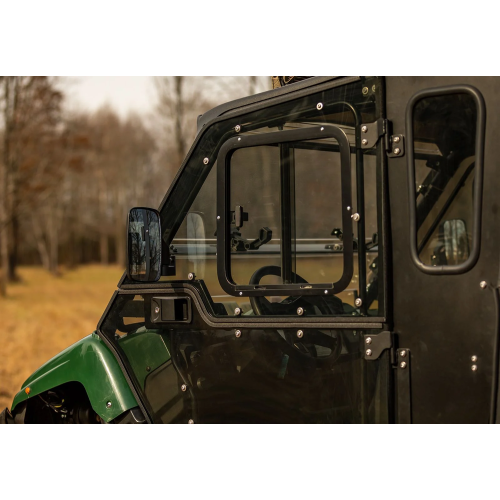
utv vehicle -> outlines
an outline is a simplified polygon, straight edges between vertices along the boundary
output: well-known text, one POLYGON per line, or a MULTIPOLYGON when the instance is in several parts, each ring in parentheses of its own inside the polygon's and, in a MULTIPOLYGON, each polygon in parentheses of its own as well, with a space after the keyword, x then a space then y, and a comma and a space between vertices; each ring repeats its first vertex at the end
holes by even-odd
POLYGON ((495 164, 500 142, 492 136, 500 127, 494 111, 500 104, 500 80, 487 77, 314 77, 216 107, 198 118, 198 135, 159 209, 133 208, 128 217, 128 266, 94 333, 60 353, 28 378, 1 419, 8 423, 492 423, 498 420, 500 215, 500 171, 495 164))

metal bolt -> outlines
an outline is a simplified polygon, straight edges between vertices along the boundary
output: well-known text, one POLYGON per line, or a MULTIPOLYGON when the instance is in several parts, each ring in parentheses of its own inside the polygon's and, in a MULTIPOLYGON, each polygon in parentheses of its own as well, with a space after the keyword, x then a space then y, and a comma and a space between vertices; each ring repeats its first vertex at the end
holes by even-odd
POLYGON ((397 155, 400 154, 401 151, 400 148, 395 148, 393 152, 397 155))
POLYGON ((357 307, 360 307, 362 304, 362 299, 360 298, 356 298, 354 304, 355 302, 355 306, 357 307))
POLYGON ((297 314, 300 316, 302 316, 304 313, 304 309, 301 307, 300 306, 297 310, 297 314))
POLYGON ((206 166, 209 162, 209 158, 207 157, 205 157, 203 161, 203 162, 206 166))
POLYGON ((479 286, 480 286, 481 289, 486 289, 487 287, 487 282, 485 281, 481 281, 479 286))
POLYGON ((323 103, 319 102, 321 103, 318 103, 316 107, 317 107, 318 111, 319 110, 323 109, 323 103))
POLYGON ((217 218, 217 220, 220 220, 221 217, 218 215, 217 218))
POLYGON ((351 207, 349 206, 347 206, 347 211, 350 211, 351 209, 351 207))
POLYGON ((236 338, 240 338, 242 333, 241 330, 236 330, 235 333, 236 338))
POLYGON ((108 408, 111 408, 112 404, 111 400, 110 402, 109 400, 106 404, 107 409, 108 408))
POLYGON ((234 128, 237 133, 241 131, 241 127, 240 125, 236 125, 235 128, 234 128))
POLYGON ((362 92, 363 95, 367 95, 369 90, 368 87, 363 87, 362 92))
POLYGON ((373 85, 372 87, 372 91, 375 92, 376 88, 376 85, 373 85))
POLYGON ((155 307, 154 311, 157 315, 160 311, 160 308, 159 307, 155 307))
POLYGON ((365 343, 369 345, 370 344, 372 343, 372 339, 371 337, 367 337, 365 340, 365 343))
POLYGON ((368 140, 366 139, 364 139, 360 142, 362 142, 362 145, 366 145, 368 144, 368 140))
POLYGON ((368 349, 365 351, 366 355, 367 356, 372 356, 372 350, 370 349, 368 349))
POLYGON ((472 365, 471 368, 471 370, 475 372, 476 370, 477 372, 477 367, 478 369, 477 365, 472 365))
POLYGON ((365 133, 368 131, 368 127, 365 125, 363 125, 361 129, 362 132, 365 133))
POLYGON ((302 338, 304 334, 305 333, 301 330, 298 330, 297 332, 297 336, 298 338, 302 338))
POLYGON ((402 361, 399 366, 401 367, 399 368, 405 369, 407 365, 408 364, 404 361, 402 361))
POLYGON ((243 294, 243 292, 239 292, 239 295, 242 296, 243 294))
POLYGON ((241 309, 237 307, 238 308, 235 308, 234 312, 235 316, 239 316, 241 313, 241 309))
POLYGON ((186 384, 182 384, 181 386, 181 390, 184 392, 186 392, 187 388, 187 385, 186 384))
POLYGON ((320 131, 324 131, 324 127, 322 127, 321 126, 320 131))
POLYGON ((150 366, 147 366, 146 369, 147 373, 148 372, 151 370, 150 366))
POLYGON ((195 276, 193 273, 189 273, 188 275, 188 279, 191 280, 193 280, 195 276))
POLYGON ((476 355, 472 355, 474 356, 471 356, 471 360, 472 362, 476 362, 478 358, 476 355))
POLYGON ((404 358, 405 356, 406 358, 407 352, 406 350, 401 350, 399 354, 400 354, 400 356, 404 358))
POLYGON ((188 424, 194 424, 194 420, 193 419, 189 419, 188 424))
POLYGON ((324 293, 327 294, 328 294, 328 290, 325 290, 324 293))
POLYGON ((399 143, 400 141, 400 137, 398 136, 394 136, 393 138, 393 142, 395 143, 399 143))
POLYGON ((357 222, 360 220, 360 215, 357 213, 355 213, 351 216, 354 221, 357 222))
POLYGON ((241 141, 241 137, 238 137, 238 141, 241 141))

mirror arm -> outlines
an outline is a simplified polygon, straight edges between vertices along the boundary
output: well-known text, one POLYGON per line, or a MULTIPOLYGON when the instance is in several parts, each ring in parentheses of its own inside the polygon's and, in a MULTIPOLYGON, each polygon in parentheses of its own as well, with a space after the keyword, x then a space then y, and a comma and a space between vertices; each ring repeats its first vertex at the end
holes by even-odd
POLYGON ((161 276, 176 276, 176 261, 175 256, 170 252, 170 248, 168 244, 162 239, 162 259, 161 276))

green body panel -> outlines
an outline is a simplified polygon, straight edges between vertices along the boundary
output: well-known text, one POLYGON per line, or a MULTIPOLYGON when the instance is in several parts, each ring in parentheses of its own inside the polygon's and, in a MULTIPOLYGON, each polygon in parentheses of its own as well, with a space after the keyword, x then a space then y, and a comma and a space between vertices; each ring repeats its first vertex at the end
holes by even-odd
POLYGON ((136 406, 137 403, 119 365, 112 352, 97 334, 93 333, 77 342, 63 351, 43 365, 28 378, 23 384, 20 392, 15 396, 12 406, 12 410, 21 402, 53 388, 68 382, 79 382, 84 386, 93 409, 104 421, 108 422, 127 410, 136 406), (26 387, 30 388, 29 397, 25 392, 26 387), (107 401, 111 402, 111 407, 107 407, 107 401))
POLYGON ((146 377, 157 368, 170 360, 170 353, 167 344, 157 330, 149 330, 141 328, 134 333, 126 335, 119 340, 119 346, 123 349, 132 368, 142 388, 144 389, 146 377))

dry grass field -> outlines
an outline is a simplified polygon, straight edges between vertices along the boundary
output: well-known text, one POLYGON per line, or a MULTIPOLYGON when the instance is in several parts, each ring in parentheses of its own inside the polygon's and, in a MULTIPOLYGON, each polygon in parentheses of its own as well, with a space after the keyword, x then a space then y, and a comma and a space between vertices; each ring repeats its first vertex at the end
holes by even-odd
POLYGON ((2 327, 0 333, 0 411, 7 406, 10 407, 13 398, 26 378, 42 364, 68 346, 94 331, 98 321, 110 299, 123 271, 120 267, 113 266, 105 267, 94 265, 83 266, 75 270, 63 271, 61 277, 54 277, 41 268, 21 268, 19 273, 23 281, 8 288, 8 297, 0 300, 0 315, 2 327))

